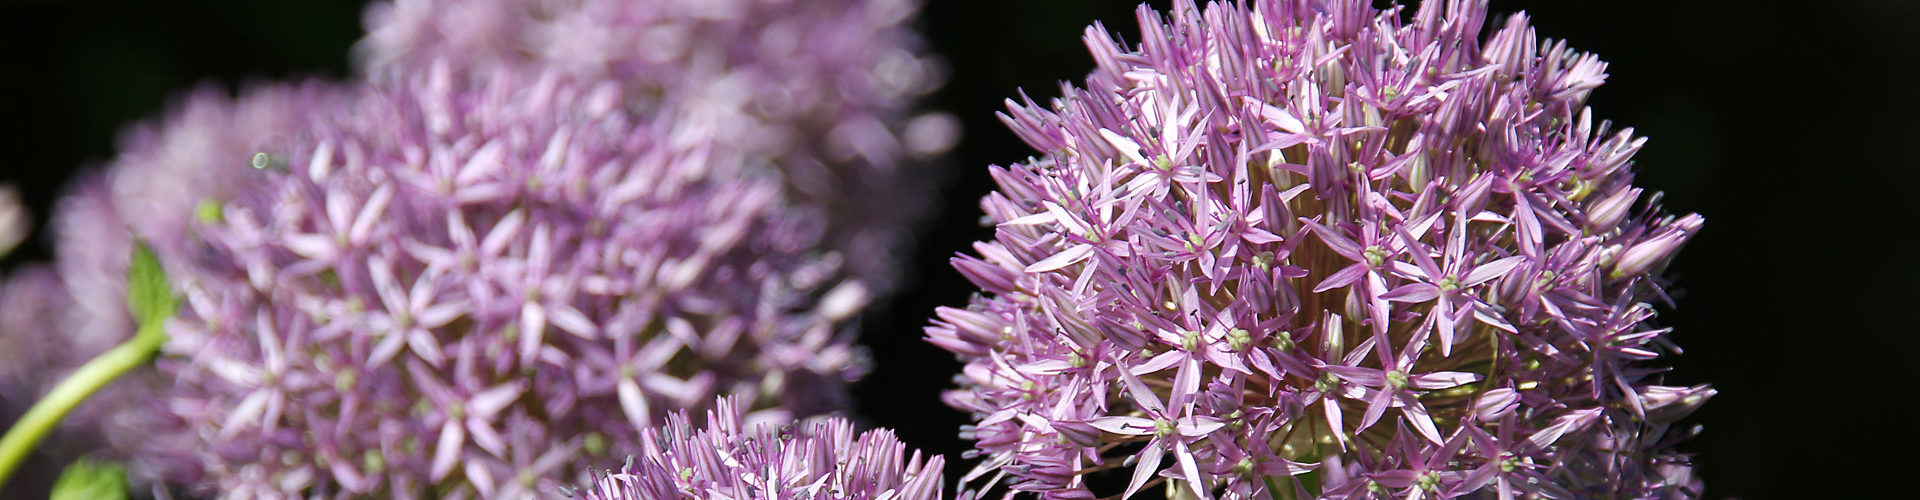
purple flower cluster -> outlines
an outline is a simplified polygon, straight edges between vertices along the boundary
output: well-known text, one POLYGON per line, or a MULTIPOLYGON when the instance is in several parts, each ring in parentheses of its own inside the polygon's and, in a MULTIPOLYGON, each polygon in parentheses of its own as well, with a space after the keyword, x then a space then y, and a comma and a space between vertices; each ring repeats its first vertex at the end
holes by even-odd
POLYGON ((836 278, 833 258, 819 250, 819 211, 785 197, 780 183, 722 144, 684 138, 707 133, 669 113, 638 117, 622 108, 624 89, 610 82, 498 69, 465 73, 442 64, 406 78, 360 88, 349 103, 310 114, 300 133, 270 144, 235 169, 246 175, 235 195, 203 214, 204 270, 180 276, 188 305, 172 327, 159 369, 176 383, 165 403, 195 437, 188 477, 224 496, 374 496, 406 498, 424 494, 523 498, 592 463, 634 452, 635 432, 674 408, 699 408, 719 394, 733 394, 780 414, 830 411, 843 405, 843 384, 859 374, 862 359, 838 326, 865 300, 862 284, 836 278))
POLYGON ((1098 69, 1050 107, 1012 101, 1002 120, 1045 157, 992 171, 1001 189, 981 201, 998 230, 953 264, 988 294, 964 308, 941 308, 927 336, 967 362, 960 384, 945 400, 977 420, 965 430, 985 459, 969 480, 997 471, 1012 476, 1012 488, 1054 498, 1091 498, 1090 473, 1131 467, 1123 497, 1164 481, 1176 493, 1201 498, 1545 496, 1555 498, 1697 496, 1687 457, 1670 448, 1692 431, 1670 427, 1715 393, 1707 386, 1662 386, 1658 357, 1674 351, 1646 301, 1666 299, 1658 271, 1702 223, 1699 215, 1670 216, 1633 184, 1629 160, 1645 140, 1595 121, 1582 102, 1604 80, 1604 62, 1534 35, 1524 16, 1512 16, 1482 41, 1487 6, 1476 0, 1428 1, 1411 13, 1358 1, 1258 0, 1207 5, 1177 0, 1169 17, 1140 8, 1141 44, 1128 51, 1096 24, 1085 37, 1098 69))
POLYGON ((822 418, 776 426, 767 421, 755 426, 743 421, 734 401, 722 399, 708 415, 705 429, 694 429, 685 411, 669 418, 666 426, 643 433, 640 459, 631 458, 619 472, 610 471, 579 492, 587 500, 647 500, 735 498, 740 499, 796 500, 825 498, 855 500, 935 500, 943 497, 943 457, 924 458, 917 450, 908 458, 905 446, 888 430, 878 429, 856 434, 852 423, 840 418, 822 418))
POLYGON ((359 60, 374 76, 411 71, 441 59, 481 66, 537 67, 583 78, 605 78, 621 84, 628 107, 646 113, 667 106, 686 108, 686 121, 717 133, 711 138, 781 171, 791 195, 829 210, 826 245, 843 255, 851 272, 880 290, 888 288, 896 255, 930 188, 923 161, 957 141, 957 121, 940 114, 910 116, 914 99, 940 85, 940 63, 918 51, 920 43, 910 27, 918 0, 677 0, 655 1, 597 0, 399 0, 375 5, 365 17, 369 35, 357 48, 359 60))

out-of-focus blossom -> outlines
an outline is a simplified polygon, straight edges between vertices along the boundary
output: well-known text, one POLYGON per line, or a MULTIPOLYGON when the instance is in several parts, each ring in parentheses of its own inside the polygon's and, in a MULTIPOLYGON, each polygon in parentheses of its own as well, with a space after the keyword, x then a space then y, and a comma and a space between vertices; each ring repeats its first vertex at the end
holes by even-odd
POLYGON ((153 467, 223 497, 475 495, 492 498, 524 498, 579 479, 579 470, 638 452, 639 432, 675 408, 702 408, 720 394, 735 395, 776 419, 835 410, 845 405, 844 383, 860 375, 863 359, 841 327, 866 297, 859 281, 838 281, 837 257, 820 249, 823 210, 790 198, 779 180, 724 143, 678 140, 678 133, 707 134, 670 108, 641 120, 623 108, 625 88, 607 81, 499 68, 473 73, 440 63, 417 73, 360 88, 349 103, 309 113, 298 134, 267 144, 240 167, 244 185, 204 213, 195 232, 204 240, 203 270, 177 275, 188 305, 172 325, 159 370, 175 383, 165 409, 183 421, 195 445, 154 451, 153 467))
POLYGON ((136 240, 146 243, 176 275, 200 265, 206 257, 198 252, 190 227, 199 215, 201 204, 229 197, 241 186, 249 156, 275 141, 284 141, 295 135, 306 116, 339 102, 339 90, 327 85, 309 83, 297 85, 261 85, 245 88, 235 97, 218 87, 204 87, 188 95, 156 122, 139 124, 120 136, 118 157, 102 168, 82 174, 57 205, 53 222, 56 264, 83 317, 83 324, 69 327, 67 335, 98 353, 132 336, 135 328, 125 306, 126 268, 136 240))
POLYGON ((736 498, 741 499, 793 500, 825 498, 856 500, 934 500, 942 497, 944 459, 937 455, 924 458, 917 449, 908 457, 905 446, 886 428, 856 433, 851 422, 838 418, 820 418, 781 425, 744 423, 733 401, 721 400, 707 416, 706 428, 695 429, 685 411, 669 417, 665 426, 643 432, 641 452, 617 472, 609 471, 577 493, 588 500, 650 500, 736 498))
POLYGON ((1671 216, 1633 185, 1629 160, 1645 140, 1596 120, 1581 103, 1606 75, 1599 59, 1535 37, 1524 16, 1511 16, 1484 40, 1485 2, 1458 0, 1376 10, 1367 2, 1262 0, 1198 5, 1177 0, 1169 17, 1142 6, 1140 45, 1126 49, 1097 24, 1085 36, 1098 68, 1048 108, 1029 100, 1012 103, 1003 121, 1046 157, 991 171, 1001 188, 981 202, 998 231, 954 265, 987 294, 964 308, 942 308, 927 335, 968 363, 949 404, 975 414, 965 432, 984 459, 968 480, 1004 472, 1015 489, 1058 498, 1090 498, 1089 472, 1131 468, 1123 497, 1161 482, 1197 498, 1666 497, 1699 495, 1687 458, 1670 447, 1695 430, 1673 424, 1714 394, 1711 388, 1663 386, 1658 357, 1674 351, 1646 301, 1664 300, 1661 267, 1701 227, 1699 215, 1671 216))
POLYGON ((20 243, 27 237, 31 229, 31 218, 27 211, 20 203, 19 193, 12 186, 0 185, 0 257, 5 257, 20 243))
POLYGON ((556 69, 571 76, 614 80, 624 88, 625 107, 647 114, 666 105, 684 107, 694 131, 676 131, 677 136, 700 133, 743 153, 748 161, 776 168, 796 197, 829 208, 827 245, 845 255, 850 271, 880 290, 888 287, 909 224, 923 208, 934 178, 924 160, 951 147, 958 137, 957 120, 941 114, 913 115, 913 100, 941 84, 941 64, 923 53, 911 26, 918 0, 478 0, 400 0, 372 6, 365 17, 369 34, 356 49, 359 62, 373 77, 410 72, 444 59, 458 66, 556 69))
MULTIPOLYGON (((271 141, 286 139, 307 114, 337 99, 336 89, 311 82, 301 85, 256 85, 241 90, 237 97, 218 87, 203 87, 178 102, 158 121, 137 125, 119 138, 120 155, 104 167, 82 174, 58 202, 52 224, 56 261, 50 268, 35 267, 17 272, 8 282, 0 314, 0 363, 6 382, 0 385, 0 395, 22 410, 85 362, 132 337, 135 327, 126 305, 126 275, 135 240, 146 242, 176 274, 199 268, 204 261, 190 228, 201 202, 230 195, 246 174, 245 158, 271 141)), ((49 448, 65 452, 92 452, 103 446, 117 451, 138 442, 153 444, 153 432, 168 419, 145 407, 167 385, 149 370, 139 370, 104 388, 61 421, 62 432, 49 448)))

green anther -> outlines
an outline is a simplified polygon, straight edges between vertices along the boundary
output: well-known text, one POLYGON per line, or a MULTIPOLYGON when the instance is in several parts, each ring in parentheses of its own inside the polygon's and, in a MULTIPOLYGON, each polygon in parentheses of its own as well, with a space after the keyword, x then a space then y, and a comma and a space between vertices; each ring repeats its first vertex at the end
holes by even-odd
POLYGON ((1175 433, 1175 425, 1171 420, 1161 419, 1155 421, 1155 437, 1165 437, 1175 433))
POLYGON ((223 220, 223 210, 221 202, 211 199, 204 199, 197 204, 195 210, 196 220, 205 225, 215 225, 220 224, 223 220))
POLYGON ((1518 466, 1518 458, 1510 454, 1503 454, 1499 467, 1500 467, 1501 471, 1509 473, 1514 471, 1518 466))
POLYGON ((1440 480, 1439 471, 1428 471, 1419 475, 1416 481, 1420 488, 1429 491, 1436 491, 1440 480))
POLYGON ((692 468, 683 468, 680 472, 681 480, 687 480, 691 478, 694 472, 692 468))
POLYGON ((1270 270, 1275 256, 1270 252, 1263 252, 1252 257, 1252 264, 1258 269, 1264 272, 1270 270))
POLYGON ((1541 362, 1537 359, 1529 359, 1521 364, 1524 370, 1530 371, 1538 369, 1541 365, 1541 362))
POLYGON ((517 478, 523 487, 532 487, 537 484, 538 478, 533 471, 524 469, 518 472, 517 478))
POLYGON ((257 152, 252 158, 251 163, 254 169, 264 169, 272 165, 272 156, 264 152, 257 152))
POLYGON ((1033 399, 1033 392, 1036 388, 1036 384, 1032 380, 1027 380, 1022 382, 1020 390, 1022 391, 1021 399, 1029 400, 1033 399))
POLYGON ((604 454, 607 449, 607 443, 605 437, 598 433, 590 433, 585 436, 583 446, 589 455, 598 456, 604 454))
POLYGON ((1370 266, 1378 267, 1383 263, 1386 257, 1390 255, 1386 249, 1376 245, 1370 245, 1364 249, 1363 254, 1370 266))
POLYGON ((1376 481, 1369 480, 1366 487, 1368 491, 1378 495, 1384 495, 1388 493, 1388 491, 1386 487, 1376 481))
POLYGON ((1240 328, 1236 328, 1229 331, 1227 335, 1227 339, 1230 346, 1233 351, 1242 351, 1251 341, 1251 336, 1249 331, 1240 328))
POLYGON ((1205 247, 1205 239, 1200 234, 1190 233, 1187 239, 1192 247, 1205 247))
POLYGON ((1245 423, 1242 419, 1243 415, 1242 411, 1237 409, 1228 415, 1228 427, 1233 430, 1238 430, 1244 427, 1245 423))
POLYGON ((1397 390, 1405 388, 1408 384, 1408 375, 1404 372, 1396 370, 1386 372, 1385 378, 1390 387, 1397 390))
POLYGON ((1450 292, 1460 289, 1458 280, 1451 276, 1448 276, 1441 279, 1438 285, 1439 289, 1443 292, 1450 292))
POLYGON ((363 469, 369 474, 378 474, 384 470, 384 460, 380 453, 376 450, 367 450, 362 456, 363 469))
POLYGON ((1069 353, 1068 360, 1071 367, 1078 368, 1086 366, 1086 359, 1077 352, 1069 353))
POLYGON ((1573 180, 1571 189, 1567 196, 1570 201, 1579 202, 1589 195, 1594 191, 1596 184, 1583 178, 1577 178, 1573 180))
POLYGON ((1330 393, 1339 388, 1340 380, 1336 374, 1328 372, 1319 380, 1315 384, 1316 389, 1323 393, 1330 393))
POLYGON ((1289 332, 1285 331, 1279 331, 1276 336, 1271 337, 1275 348, 1282 352, 1289 352, 1294 349, 1296 345, 1291 337, 1289 332))
POLYGON ((450 419, 457 420, 463 419, 465 410, 463 402, 453 402, 447 406, 447 414, 450 419))
POLYGON ((1170 159, 1164 156, 1157 156, 1152 159, 1154 165, 1161 170, 1169 170, 1173 167, 1170 159))
POLYGON ((1387 86, 1382 89, 1382 93, 1384 98, 1389 101, 1396 99, 1399 95, 1399 90, 1393 86, 1387 86))
POLYGON ((1234 469, 1237 474, 1245 476, 1249 476, 1253 474, 1255 463, 1249 458, 1242 458, 1237 464, 1236 462, 1234 469))
POLYGON ((1192 331, 1188 331, 1181 337, 1181 345, 1184 350, 1189 351, 1197 351, 1200 345, 1200 336, 1198 332, 1192 331))

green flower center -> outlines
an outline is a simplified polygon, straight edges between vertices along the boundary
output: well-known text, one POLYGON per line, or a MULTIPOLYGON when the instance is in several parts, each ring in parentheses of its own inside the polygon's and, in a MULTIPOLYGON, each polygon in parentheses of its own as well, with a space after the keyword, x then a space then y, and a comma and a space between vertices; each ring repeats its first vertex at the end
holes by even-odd
POLYGON ((1397 370, 1386 372, 1385 378, 1388 385, 1392 388, 1396 390, 1404 389, 1408 384, 1408 376, 1405 372, 1397 370))
POLYGON ((1390 254, 1385 248, 1375 245, 1369 245, 1363 252, 1364 257, 1370 266, 1379 267, 1390 254))

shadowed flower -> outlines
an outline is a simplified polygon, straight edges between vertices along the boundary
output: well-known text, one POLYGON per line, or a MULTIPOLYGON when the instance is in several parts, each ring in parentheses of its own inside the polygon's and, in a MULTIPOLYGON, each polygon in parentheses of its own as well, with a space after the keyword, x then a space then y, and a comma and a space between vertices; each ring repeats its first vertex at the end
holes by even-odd
POLYGON ((665 425, 642 433, 642 452, 617 472, 609 471, 575 494, 589 500, 649 500, 735 498, 741 499, 794 500, 824 498, 856 500, 935 500, 943 497, 943 458, 937 455, 925 458, 916 450, 908 458, 905 446, 886 428, 856 434, 852 423, 840 418, 821 418, 775 426, 772 422, 744 423, 733 400, 721 399, 708 414, 706 428, 695 429, 684 411, 669 417, 665 425))
POLYGON ((987 294, 963 309, 941 308, 927 338, 968 363, 947 403, 975 415, 965 432, 984 459, 967 480, 1005 473, 1013 489, 1055 498, 1091 498, 1090 473, 1132 467, 1122 498, 1162 482, 1184 498, 1653 497, 1699 495, 1687 461, 1671 445, 1696 431, 1672 426, 1714 394, 1711 388, 1663 386, 1658 359, 1673 349, 1645 301, 1666 299, 1659 271, 1702 224, 1699 215, 1671 216, 1633 185, 1629 160, 1645 140, 1596 122, 1582 102, 1604 80, 1604 62, 1557 42, 1537 40, 1524 15, 1511 16, 1484 40, 1485 2, 1458 0, 1376 10, 1368 2, 1264 0, 1199 5, 1177 0, 1169 16, 1140 8, 1141 43, 1127 49, 1096 24, 1085 37, 1098 68, 1046 108, 1029 99, 1011 103, 1002 120, 1045 157, 991 171, 1000 188, 981 202, 997 233, 953 264, 987 294))
POLYGON ((958 138, 957 120, 942 114, 913 115, 914 99, 941 84, 940 62, 924 54, 911 27, 918 0, 593 0, 556 2, 527 0, 399 0, 372 6, 364 18, 369 34, 356 48, 360 64, 374 77, 411 72, 441 59, 469 67, 532 67, 584 78, 607 78, 623 86, 626 106, 644 114, 668 105, 687 108, 686 122, 708 137, 780 171, 792 195, 829 210, 826 245, 845 256, 851 272, 880 290, 893 279, 893 262, 932 185, 925 160, 949 148, 958 138))
POLYGON ((359 88, 348 103, 308 114, 299 133, 269 144, 240 167, 243 186, 205 211, 196 232, 204 241, 204 270, 178 275, 187 305, 173 324, 158 369, 177 383, 164 404, 196 441, 192 446, 146 450, 158 469, 200 469, 174 478, 228 497, 472 495, 519 499, 570 481, 586 465, 637 452, 637 432, 675 408, 701 408, 719 394, 736 395, 775 418, 837 410, 845 404, 844 383, 860 376, 864 360, 840 326, 865 300, 861 283, 837 279, 836 256, 819 250, 821 212, 786 197, 779 181, 722 143, 676 140, 675 132, 703 133, 671 109, 643 118, 621 108, 623 88, 610 82, 500 69, 469 74, 440 63, 423 72, 359 88))
POLYGON ((18 191, 10 185, 0 185, 0 257, 5 257, 31 232, 31 217, 21 204, 18 191))

